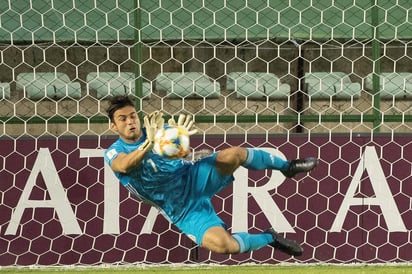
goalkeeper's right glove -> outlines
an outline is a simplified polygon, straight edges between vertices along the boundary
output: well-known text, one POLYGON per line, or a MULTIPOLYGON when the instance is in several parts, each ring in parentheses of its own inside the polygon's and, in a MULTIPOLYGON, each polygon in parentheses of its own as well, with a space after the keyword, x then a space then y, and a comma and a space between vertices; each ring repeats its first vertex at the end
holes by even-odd
POLYGON ((157 129, 158 130, 163 128, 164 126, 164 124, 163 113, 159 111, 154 111, 150 113, 148 117, 149 117, 149 120, 154 119, 153 121, 156 123, 157 129))
POLYGON ((163 113, 158 111, 155 111, 150 114, 145 116, 143 120, 144 120, 144 124, 146 131, 146 139, 143 144, 138 147, 138 149, 146 152, 152 149, 154 145, 154 139, 155 135, 160 128, 163 127, 164 122, 163 117, 163 113))

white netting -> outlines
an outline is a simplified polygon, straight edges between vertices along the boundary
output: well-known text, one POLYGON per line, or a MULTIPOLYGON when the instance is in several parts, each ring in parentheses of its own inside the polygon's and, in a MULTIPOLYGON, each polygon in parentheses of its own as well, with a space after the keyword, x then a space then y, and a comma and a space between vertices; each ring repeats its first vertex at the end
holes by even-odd
POLYGON ((32 1, 0 1, 0 115, 1 121, 0 176, 0 265, 198 262, 221 262, 226 263, 296 261, 267 249, 240 256, 216 256, 196 247, 159 216, 153 226, 154 211, 129 197, 103 165, 102 152, 116 137, 109 129, 105 111, 108 96, 115 94, 130 94, 136 98, 136 105, 143 114, 160 109, 170 117, 182 112, 193 114, 200 132, 192 142, 193 148, 218 150, 231 145, 254 146, 277 151, 288 158, 316 156, 322 160, 317 173, 303 178, 304 184, 277 179, 276 173, 239 173, 250 178, 234 189, 223 193, 214 200, 220 215, 232 228, 260 231, 274 224, 303 243, 306 253, 300 262, 397 262, 410 260, 409 222, 411 189, 406 183, 411 180, 411 125, 412 71, 411 67, 412 5, 409 1, 364 1, 360 0, 294 1, 267 0, 245 1, 214 0, 210 1, 119 0, 73 1, 58 0, 32 1), (241 202, 238 197, 249 198, 245 216, 236 211, 241 202), (277 206, 284 216, 268 221, 269 216, 277 206), (406 223, 391 226, 385 210, 395 210, 391 221, 406 223), (348 210, 340 212, 341 205, 348 203, 348 210), (352 194, 350 186, 358 187, 352 194), (241 221, 234 218, 239 213, 241 221), (393 199, 396 203, 384 202, 393 199))

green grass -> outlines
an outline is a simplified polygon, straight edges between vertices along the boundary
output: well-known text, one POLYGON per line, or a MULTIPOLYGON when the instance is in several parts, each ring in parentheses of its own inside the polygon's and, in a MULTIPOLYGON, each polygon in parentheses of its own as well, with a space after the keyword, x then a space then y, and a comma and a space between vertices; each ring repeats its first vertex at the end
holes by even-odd
POLYGON ((27 274, 45 274, 68 273, 91 274, 99 274, 104 273, 117 274, 140 273, 144 274, 148 273, 165 274, 169 273, 176 274, 208 274, 206 273, 249 274, 283 273, 304 274, 344 274, 348 273, 365 274, 385 274, 412 273, 412 266, 402 265, 375 265, 353 266, 324 265, 316 266, 312 265, 302 266, 264 265, 260 266, 255 265, 251 266, 205 266, 189 266, 185 267, 181 266, 174 267, 164 266, 109 267, 105 268, 99 267, 90 268, 82 267, 24 268, 0 268, 0 273, 27 274))

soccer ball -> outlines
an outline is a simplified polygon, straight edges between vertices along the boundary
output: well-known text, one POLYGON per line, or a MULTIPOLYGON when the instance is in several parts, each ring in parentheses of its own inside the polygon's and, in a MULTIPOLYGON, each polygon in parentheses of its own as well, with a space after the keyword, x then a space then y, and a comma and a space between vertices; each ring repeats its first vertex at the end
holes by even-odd
POLYGON ((167 158, 174 159, 182 158, 188 155, 190 151, 190 144, 188 131, 184 127, 178 126, 167 126, 162 129, 158 130, 155 136, 153 151, 157 154, 163 156, 167 158))

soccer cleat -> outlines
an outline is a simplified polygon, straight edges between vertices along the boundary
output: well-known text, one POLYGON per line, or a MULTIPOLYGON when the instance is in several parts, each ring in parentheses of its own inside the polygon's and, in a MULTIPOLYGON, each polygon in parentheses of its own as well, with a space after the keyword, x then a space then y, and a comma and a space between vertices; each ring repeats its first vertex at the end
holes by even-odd
POLYGON ((270 244, 273 247, 289 255, 296 256, 301 256, 303 252, 303 249, 296 241, 285 238, 280 235, 272 228, 269 229, 264 232, 267 233, 271 234, 274 240, 274 242, 270 244))
POLYGON ((311 158, 298 159, 290 161, 289 164, 288 168, 285 170, 281 171, 282 173, 285 177, 290 178, 294 177, 297 173, 307 172, 311 171, 314 167, 316 167, 318 163, 318 159, 317 158, 309 157, 311 158))

